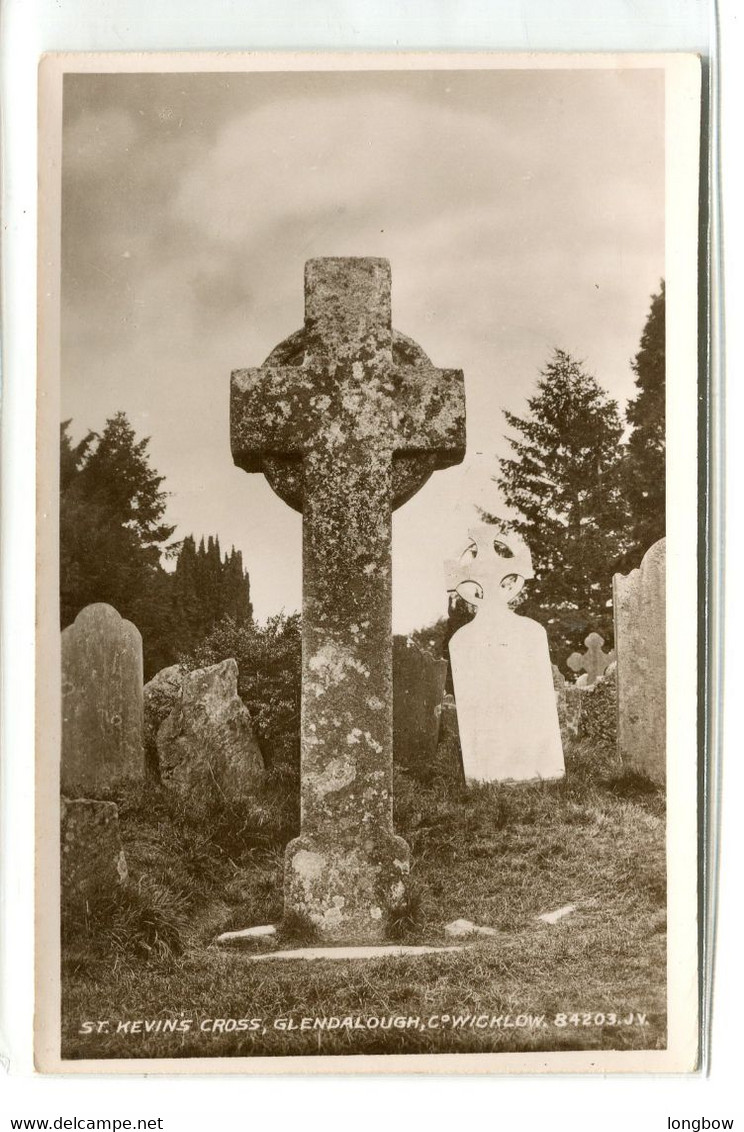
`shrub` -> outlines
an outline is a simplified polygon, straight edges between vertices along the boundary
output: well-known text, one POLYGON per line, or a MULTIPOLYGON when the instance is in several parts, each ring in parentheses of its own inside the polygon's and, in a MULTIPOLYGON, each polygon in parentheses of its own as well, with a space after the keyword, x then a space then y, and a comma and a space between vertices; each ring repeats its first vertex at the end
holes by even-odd
POLYGON ((599 744, 614 747, 616 743, 617 731, 617 684, 616 671, 613 666, 604 676, 599 678, 591 689, 587 689, 582 696, 581 723, 582 737, 599 744))

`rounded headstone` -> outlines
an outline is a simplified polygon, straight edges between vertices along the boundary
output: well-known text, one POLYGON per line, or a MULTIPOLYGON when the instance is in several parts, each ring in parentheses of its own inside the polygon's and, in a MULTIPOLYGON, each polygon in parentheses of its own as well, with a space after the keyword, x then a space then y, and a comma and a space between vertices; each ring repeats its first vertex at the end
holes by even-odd
POLYGON ((142 638, 136 626, 121 617, 113 607, 103 602, 86 606, 62 633, 62 731, 61 776, 62 790, 69 797, 95 797, 122 779, 141 779, 144 774, 143 722, 143 677, 142 638))

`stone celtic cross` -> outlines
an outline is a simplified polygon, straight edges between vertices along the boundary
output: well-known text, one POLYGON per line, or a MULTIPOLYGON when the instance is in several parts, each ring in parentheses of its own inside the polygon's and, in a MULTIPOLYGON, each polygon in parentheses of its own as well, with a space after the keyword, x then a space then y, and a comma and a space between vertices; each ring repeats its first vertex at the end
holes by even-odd
POLYGON ((568 657, 566 663, 575 673, 586 672, 586 679, 582 681, 587 687, 592 686, 605 672, 608 666, 615 658, 614 649, 607 653, 603 651, 604 640, 598 633, 592 632, 585 639, 586 652, 582 654, 575 652, 568 657))
POLYGON ((231 387, 231 445, 234 462, 248 472, 262 472, 280 497, 303 514, 303 633, 301 751, 301 833, 287 848, 285 863, 285 915, 301 915, 327 940, 371 942, 384 937, 388 913, 404 901, 409 846, 392 831, 392 726, 391 537, 392 511, 414 495, 435 469, 461 462, 465 448, 465 403, 462 371, 436 369, 416 343, 392 330, 390 265, 377 258, 323 258, 305 264, 305 327, 279 345, 260 368, 233 371, 231 387))

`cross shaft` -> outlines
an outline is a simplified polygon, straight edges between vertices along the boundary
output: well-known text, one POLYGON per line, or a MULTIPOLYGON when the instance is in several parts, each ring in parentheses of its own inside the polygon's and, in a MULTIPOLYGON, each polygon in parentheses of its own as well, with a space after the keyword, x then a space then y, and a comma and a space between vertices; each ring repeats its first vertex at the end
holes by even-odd
POLYGON ((391 323, 389 263, 375 259, 309 260, 305 276, 305 329, 275 350, 263 367, 233 372, 231 400, 231 441, 235 462, 249 472, 264 472, 277 493, 303 512, 303 655, 301 745, 301 834, 286 850, 285 910, 307 916, 326 939, 375 940, 384 936, 386 913, 403 899, 409 847, 392 832, 392 668, 391 517, 393 507, 414 493, 435 468, 461 461, 464 450, 464 392, 461 372, 435 369, 415 344, 394 334, 391 323))

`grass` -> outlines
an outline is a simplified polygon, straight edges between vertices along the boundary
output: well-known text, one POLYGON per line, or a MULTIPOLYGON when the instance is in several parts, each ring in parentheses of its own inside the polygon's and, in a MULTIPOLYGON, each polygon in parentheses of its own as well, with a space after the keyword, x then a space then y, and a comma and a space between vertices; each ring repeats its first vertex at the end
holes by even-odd
MULTIPOLYGON (((218 931, 278 921, 281 915, 282 846, 290 834, 294 811, 282 801, 280 787, 247 813, 209 817, 209 800, 201 800, 200 819, 165 794, 120 799, 122 832, 131 875, 146 880, 129 941, 126 926, 113 936, 105 916, 92 925, 68 925, 63 970, 63 1056, 67 1058, 229 1056, 663 1048, 665 1043, 665 879, 663 795, 642 779, 621 777, 608 750, 584 742, 567 752, 567 778, 560 783, 458 790, 441 779, 422 785, 399 773, 396 783, 396 827, 411 844, 414 863, 409 898, 390 928, 391 938, 410 943, 448 944, 442 926, 460 916, 499 929, 499 935, 467 942, 464 952, 363 962, 251 963, 246 954, 211 946, 218 931), (148 923, 148 900, 160 911, 158 947, 142 948, 138 923, 148 923), (550 927, 536 917, 570 903, 578 911, 550 927), (504 1026, 507 1017, 542 1021, 504 1026), (607 1025, 611 1015, 633 1021, 607 1025)), ((286 923, 271 947, 312 942, 311 925, 286 923)))

